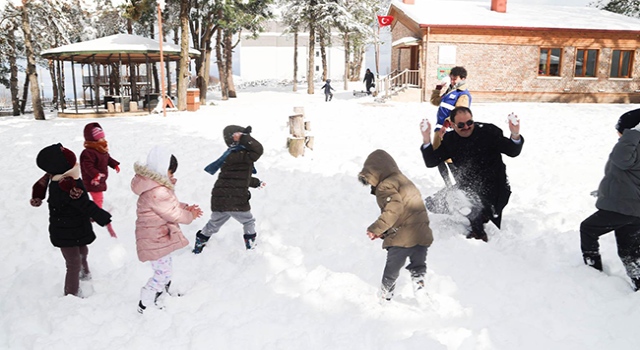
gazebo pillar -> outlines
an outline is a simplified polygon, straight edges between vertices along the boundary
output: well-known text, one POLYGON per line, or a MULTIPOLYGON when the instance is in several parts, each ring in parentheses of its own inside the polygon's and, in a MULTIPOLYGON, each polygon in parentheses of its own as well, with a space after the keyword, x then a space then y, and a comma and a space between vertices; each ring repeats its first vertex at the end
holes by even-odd
POLYGON ((74 99, 74 103, 76 114, 78 114, 77 94, 76 85, 75 75, 74 62, 73 56, 71 56, 71 67, 73 83, 74 99))

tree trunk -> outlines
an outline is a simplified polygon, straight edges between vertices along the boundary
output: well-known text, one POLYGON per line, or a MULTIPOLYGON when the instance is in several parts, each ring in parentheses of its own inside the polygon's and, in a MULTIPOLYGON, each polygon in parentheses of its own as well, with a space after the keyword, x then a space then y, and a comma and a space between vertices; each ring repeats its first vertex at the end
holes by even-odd
MULTIPOLYGON (((177 28, 174 28, 174 36, 173 40, 175 45, 179 45, 179 36, 177 28)), ((175 65, 176 67, 176 72, 175 77, 176 75, 176 80, 177 82, 180 72, 180 65, 177 61, 175 65)), ((177 95, 177 90, 176 92, 176 97, 177 95)))
POLYGON ((63 109, 67 109, 66 102, 65 79, 64 65, 64 61, 61 61, 60 64, 61 68, 60 73, 60 83, 59 81, 61 93, 60 99, 63 107, 63 109))
POLYGON ((52 106, 57 106, 58 100, 58 81, 57 76, 55 70, 55 64, 53 60, 49 60, 48 65, 48 67, 51 79, 53 92, 52 101, 52 106))
POLYGON ((364 45, 362 45, 358 47, 358 51, 357 60, 354 69, 354 80, 352 81, 361 81, 360 77, 361 71, 364 55, 364 45))
POLYGON ((297 81, 298 61, 298 32, 297 28, 295 28, 294 35, 294 61, 293 82, 293 92, 297 91, 297 81))
POLYGON ((222 55, 222 29, 218 29, 216 40, 216 53, 217 63, 219 74, 220 86, 221 90, 222 100, 228 100, 229 96, 228 95, 227 82, 226 75, 227 71, 225 66, 224 68, 224 61, 222 55))
POLYGON ((326 54, 325 40, 324 33, 323 31, 320 31, 320 45, 322 62, 323 70, 323 82, 327 80, 328 76, 328 72, 326 54))
POLYGON ((10 28, 8 32, 7 39, 8 43, 10 47, 9 57, 10 71, 10 87, 11 97, 13 109, 13 116, 20 116, 20 109, 18 81, 18 70, 16 54, 15 28, 10 28))
POLYGON ((31 85, 30 89, 34 116, 36 120, 45 120, 45 118, 40 95, 40 91, 36 69, 36 59, 32 44, 31 33, 31 29, 28 16, 27 6, 28 0, 22 0, 23 5, 22 18, 22 25, 24 37, 24 41, 28 63, 27 68, 28 79, 31 85))
POLYGON ((27 79, 25 81, 23 87, 23 91, 21 103, 20 107, 20 111, 23 115, 25 113, 26 105, 28 96, 30 81, 27 76, 27 79))
POLYGON ((57 103, 56 107, 64 109, 66 106, 64 104, 64 95, 62 89, 62 83, 63 79, 61 75, 62 74, 61 72, 60 61, 57 62, 56 77, 56 86, 58 94, 58 105, 57 103))
POLYGON ((315 23, 311 22, 309 25, 309 44, 308 57, 309 65, 308 63, 307 82, 307 94, 314 94, 314 77, 315 67, 314 63, 315 45, 315 26, 314 28, 315 23))
MULTIPOLYGON (((135 64, 131 62, 129 55, 127 55, 129 66, 129 76, 131 101, 138 101, 137 85, 137 81, 135 69, 135 64)), ((127 30, 128 34, 133 35, 132 20, 127 18, 127 30)))
POLYGON ((206 101, 206 93, 207 88, 206 77, 207 73, 206 72, 207 48, 207 43, 204 37, 200 49, 200 57, 196 59, 197 64, 196 67, 197 71, 197 75, 196 84, 199 90, 200 102, 201 105, 204 105, 206 101))
MULTIPOLYGON (((152 71, 154 87, 154 92, 159 94, 160 90, 160 85, 158 73, 158 69, 156 63, 151 63, 152 65, 152 71)), ((150 35, 151 39, 155 39, 154 31, 154 27, 153 23, 149 23, 150 29, 150 35)))
POLYGON ((233 80, 232 61, 233 50, 232 39, 232 35, 231 31, 226 31, 224 39, 225 63, 227 83, 228 94, 230 98, 236 98, 237 96, 233 80))
POLYGON ((348 32, 344 32, 344 43, 345 57, 344 78, 344 90, 348 90, 349 72, 349 41, 349 36, 348 32))
POLYGON ((188 65, 189 63, 189 25, 188 18, 189 20, 190 0, 181 0, 180 5, 181 41, 180 72, 178 79, 178 111, 185 111, 187 108, 187 91, 189 75, 188 65))
POLYGON ((206 50, 205 68, 204 83, 205 87, 204 94, 204 98, 201 98, 201 104, 203 105, 205 104, 207 99, 208 87, 210 83, 210 63, 212 54, 211 41, 212 40, 208 40, 206 44, 207 49, 206 50))

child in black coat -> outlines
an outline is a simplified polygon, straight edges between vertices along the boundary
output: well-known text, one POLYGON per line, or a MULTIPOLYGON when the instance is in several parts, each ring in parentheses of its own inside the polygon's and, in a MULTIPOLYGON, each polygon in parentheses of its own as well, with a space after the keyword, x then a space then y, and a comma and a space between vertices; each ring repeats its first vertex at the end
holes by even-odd
POLYGON ((92 229, 91 218, 103 227, 111 222, 111 215, 97 206, 94 202, 89 199, 80 176, 80 171, 75 154, 58 143, 47 147, 40 151, 36 160, 38 167, 47 173, 33 186, 31 205, 37 207, 41 205, 48 187, 49 193, 48 205, 49 209, 49 226, 50 240, 55 247, 59 247, 66 262, 67 268, 64 291, 66 295, 82 296, 79 290, 79 279, 90 279, 90 273, 87 260, 88 250, 87 245, 93 242, 96 237, 92 229))
POLYGON ((320 88, 323 89, 324 89, 325 97, 325 102, 331 101, 333 94, 331 93, 331 89, 332 90, 336 91, 330 85, 331 79, 327 79, 326 83, 320 88))

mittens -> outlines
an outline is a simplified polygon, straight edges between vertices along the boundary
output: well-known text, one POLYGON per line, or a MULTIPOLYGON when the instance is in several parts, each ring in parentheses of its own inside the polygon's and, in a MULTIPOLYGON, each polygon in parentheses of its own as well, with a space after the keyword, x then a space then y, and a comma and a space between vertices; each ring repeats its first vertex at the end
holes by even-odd
POLYGON ((76 181, 71 177, 66 176, 59 180, 59 187, 64 191, 69 193, 70 197, 73 199, 79 199, 83 192, 82 188, 76 187, 76 181))

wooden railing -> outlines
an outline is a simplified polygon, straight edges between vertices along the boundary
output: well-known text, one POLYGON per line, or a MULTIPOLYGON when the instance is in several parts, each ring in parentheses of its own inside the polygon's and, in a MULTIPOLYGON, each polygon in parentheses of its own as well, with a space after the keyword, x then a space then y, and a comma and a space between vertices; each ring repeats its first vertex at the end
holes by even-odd
POLYGON ((421 87, 419 72, 418 70, 413 70, 405 69, 404 71, 397 73, 395 71, 388 75, 380 78, 376 87, 377 96, 387 99, 395 92, 410 87, 421 87))

